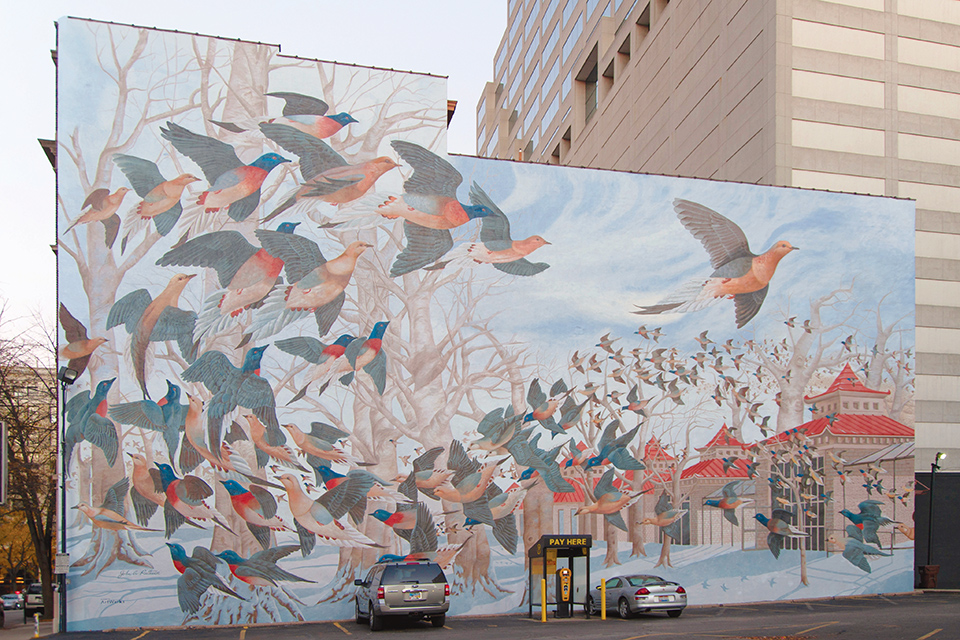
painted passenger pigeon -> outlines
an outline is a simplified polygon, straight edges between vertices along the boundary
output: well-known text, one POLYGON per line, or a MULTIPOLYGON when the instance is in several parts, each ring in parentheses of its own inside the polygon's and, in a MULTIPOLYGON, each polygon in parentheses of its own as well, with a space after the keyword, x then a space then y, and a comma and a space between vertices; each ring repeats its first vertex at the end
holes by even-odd
POLYGON ((165 179, 155 162, 137 157, 121 154, 114 154, 113 159, 141 198, 134 211, 124 224, 129 229, 122 240, 121 251, 124 250, 130 235, 140 230, 144 222, 148 223, 152 220, 158 233, 164 237, 174 228, 182 213, 181 197, 186 186, 200 180, 191 174, 184 173, 170 180, 165 179))
POLYGON ((769 284, 781 259, 798 248, 783 240, 777 242, 762 255, 751 253, 746 237, 738 225, 720 214, 698 203, 676 198, 674 208, 683 226, 701 242, 709 255, 713 273, 708 277, 690 281, 655 305, 639 307, 635 314, 644 315, 698 311, 723 298, 732 298, 735 302, 737 328, 742 328, 758 313, 767 293, 769 284))
MULTIPOLYGON (((169 251, 157 260, 157 265, 197 266, 215 269, 221 289, 208 297, 199 316, 197 324, 198 338, 209 331, 216 333, 226 327, 246 309, 257 307, 278 282, 283 265, 283 260, 270 254, 266 249, 253 245, 239 231, 227 230, 200 235, 169 251)), ((268 237, 272 234, 293 234, 298 223, 284 222, 275 231, 260 229, 254 231, 258 237, 268 237)))
POLYGON ((187 556, 185 549, 177 543, 166 543, 170 552, 173 566, 181 575, 177 582, 177 592, 179 605, 182 611, 189 614, 196 614, 199 610, 201 597, 211 587, 228 595, 244 600, 244 598, 225 585, 217 574, 218 558, 208 549, 200 546, 196 546, 191 556, 187 556))
POLYGON ((726 484, 722 489, 723 498, 719 499, 708 499, 703 503, 707 506, 719 508, 722 510, 724 518, 736 527, 739 523, 735 512, 737 507, 744 505, 751 501, 742 499, 737 493, 737 487, 742 481, 737 480, 726 484))
POLYGON ((158 402, 146 400, 115 405, 109 409, 109 416, 120 424, 136 426, 146 430, 160 433, 166 445, 168 457, 172 464, 176 457, 184 427, 188 406, 180 404, 181 388, 167 379, 167 394, 158 402))
POLYGON ((287 491, 288 504, 295 521, 303 557, 309 556, 316 544, 317 535, 327 545, 352 548, 379 547, 375 542, 348 523, 339 522, 365 495, 369 487, 364 488, 363 483, 351 484, 349 488, 339 487, 325 493, 315 501, 305 494, 296 477, 290 474, 283 474, 278 479, 287 491))
POLYGON ((158 529, 151 529, 135 524, 123 515, 125 498, 129 488, 129 479, 124 477, 108 489, 100 507, 95 508, 82 501, 74 507, 88 517, 94 527, 114 531, 125 530, 158 532, 158 529))
POLYGON ((255 338, 260 339, 276 334, 288 325, 312 313, 317 323, 319 337, 323 337, 328 332, 339 315, 345 300, 345 290, 350 281, 360 256, 373 245, 360 241, 351 242, 339 256, 327 261, 317 244, 305 237, 289 234, 276 234, 269 236, 259 236, 263 246, 270 254, 283 260, 288 285, 276 289, 269 294, 254 319, 250 334, 255 338))
MULTIPOLYGON (((474 206, 482 207, 488 213, 483 217, 481 225, 480 242, 471 244, 466 249, 467 256, 478 264, 490 264, 495 268, 505 273, 518 276, 530 276, 535 275, 550 267, 548 263, 531 263, 526 257, 539 248, 549 244, 542 236, 534 235, 522 240, 512 240, 509 220, 503 211, 499 208, 479 185, 473 183, 470 190, 470 199, 474 206)), ((446 263, 437 263, 436 268, 442 268, 446 263)))
POLYGON ((388 321, 380 321, 375 324, 366 340, 355 340, 350 342, 345 349, 344 357, 350 368, 348 372, 340 378, 340 382, 345 385, 349 385, 353 380, 355 373, 362 370, 369 375, 379 395, 383 394, 386 383, 386 354, 381 347, 384 334, 389 323, 388 321))
POLYGON ((781 509, 773 510, 770 519, 761 513, 756 513, 754 517, 758 521, 768 529, 767 543, 770 550, 774 557, 778 559, 782 549, 784 538, 796 538, 808 536, 808 534, 796 528, 792 523, 795 517, 793 513, 789 511, 781 509))
POLYGON ((436 262, 454 246, 450 230, 465 224, 470 220, 490 215, 491 211, 482 204, 463 204, 457 198, 457 190, 462 181, 462 176, 449 162, 425 148, 410 142, 395 140, 390 143, 403 160, 413 167, 414 173, 404 184, 404 195, 391 197, 378 207, 378 213, 389 219, 403 218, 407 242, 403 250, 397 257, 391 269, 391 276, 401 276, 436 262))
POLYGON ((88 224, 99 221, 103 223, 105 231, 104 241, 108 248, 112 248, 119 230, 121 222, 117 212, 125 196, 131 189, 124 187, 120 187, 111 194, 107 188, 100 188, 93 191, 88 195, 81 207, 81 215, 69 225, 64 233, 68 232, 78 225, 83 224, 88 224))
POLYGON ((225 487, 230 495, 231 503, 235 511, 246 524, 248 529, 263 549, 269 548, 271 530, 292 530, 277 515, 277 504, 272 494, 265 489, 252 485, 247 489, 234 480, 220 480, 221 484, 225 487))
POLYGON ((358 339, 348 334, 343 334, 335 341, 328 345, 314 338, 307 336, 300 336, 278 340, 273 343, 279 349, 292 355, 301 357, 317 366, 313 367, 306 382, 302 387, 287 404, 291 404, 304 396, 311 384, 321 380, 325 381, 321 386, 321 393, 325 388, 325 384, 335 375, 348 369, 349 363, 343 366, 339 359, 345 354, 347 346, 358 339))
POLYGON ((210 520, 235 535, 233 530, 224 523, 217 511, 206 504, 205 500, 213 495, 213 490, 205 481, 196 476, 186 475, 181 479, 176 476, 171 466, 164 463, 154 463, 160 472, 161 480, 166 498, 164 507, 165 531, 165 537, 169 539, 172 534, 187 520, 199 521, 210 520))
MULTIPOLYGON (((304 133, 317 138, 326 138, 335 134, 348 124, 359 122, 350 115, 344 111, 333 115, 327 115, 330 106, 323 100, 313 97, 291 92, 272 92, 264 95, 282 99, 285 103, 282 113, 283 118, 271 118, 265 122, 270 123, 279 123, 296 128, 304 133)), ((233 133, 242 133, 246 130, 235 123, 211 120, 211 122, 233 133)))
POLYGON ((355 201, 372 189, 378 179, 388 171, 400 165, 384 155, 368 161, 352 165, 326 143, 309 134, 287 125, 265 123, 259 127, 264 135, 274 141, 283 148, 299 157, 299 170, 303 180, 294 193, 288 197, 261 222, 267 222, 304 200, 316 200, 339 206, 355 201))
POLYGON ((85 371, 91 354, 100 346, 109 341, 104 337, 89 338, 86 327, 69 312, 62 302, 60 303, 58 316, 67 343, 60 348, 59 356, 68 360, 67 367, 77 372, 77 378, 85 371))
POLYGON ((253 587, 264 587, 277 586, 277 582, 283 581, 315 583, 311 580, 297 576, 279 567, 277 561, 300 549, 298 545, 286 545, 263 550, 254 554, 248 559, 244 559, 234 551, 228 549, 216 555, 227 563, 232 574, 239 580, 253 587))
POLYGON ((276 415, 275 400, 270 382, 259 375, 262 356, 268 344, 249 349, 240 368, 234 366, 224 354, 216 350, 206 351, 189 367, 181 375, 182 380, 190 382, 201 382, 213 395, 207 408, 207 436, 206 443, 213 455, 218 455, 222 438, 222 424, 224 417, 238 406, 249 410, 262 422, 266 430, 265 440, 271 445, 279 446, 287 441, 280 429, 276 415))
POLYGON ((214 138, 197 134, 168 120, 166 129, 161 128, 161 136, 172 143, 176 149, 199 165, 210 185, 210 189, 201 193, 196 203, 203 205, 205 212, 216 212, 227 207, 229 217, 238 222, 246 219, 259 205, 262 185, 268 174, 279 165, 290 161, 275 153, 265 153, 248 166, 240 160, 232 146, 214 138))
POLYGON ((78 392, 65 403, 67 426, 64 438, 68 472, 71 463, 73 450, 81 441, 87 441, 101 450, 107 462, 111 467, 115 464, 119 449, 119 439, 115 424, 107 417, 108 407, 106 397, 116 378, 112 378, 98 383, 92 396, 87 392, 78 392))
POLYGON ((196 274, 175 274, 164 289, 154 300, 146 289, 138 289, 126 295, 115 303, 108 314, 106 328, 111 329, 123 323, 131 337, 130 352, 136 378, 145 399, 150 398, 146 380, 147 349, 150 342, 176 341, 182 356, 190 363, 194 360, 194 347, 193 332, 197 317, 196 313, 178 308, 179 298, 187 284, 196 274))
POLYGON ((642 519, 639 524, 651 524, 659 527, 665 535, 669 536, 676 542, 681 542, 681 519, 688 511, 684 509, 677 509, 673 507, 670 496, 665 492, 662 492, 654 509, 654 517, 642 519))
POLYGON ((616 488, 613 482, 615 472, 614 469, 608 469, 594 487, 595 502, 578 509, 576 515, 594 513, 603 515, 608 523, 624 531, 628 530, 620 511, 634 503, 643 495, 644 491, 632 491, 625 493, 616 488))

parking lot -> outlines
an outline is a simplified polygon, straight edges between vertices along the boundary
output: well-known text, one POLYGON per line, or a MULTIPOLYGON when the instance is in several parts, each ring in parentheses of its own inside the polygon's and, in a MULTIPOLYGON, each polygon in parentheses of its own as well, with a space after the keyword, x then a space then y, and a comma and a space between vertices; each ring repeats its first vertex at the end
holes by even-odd
MULTIPOLYGON (((577 640, 635 640, 654 637, 807 640, 834 638, 874 640, 960 640, 960 592, 929 592, 898 595, 845 598, 799 602, 699 607, 689 607, 679 619, 671 619, 663 615, 642 615, 626 621, 611 615, 605 622, 596 617, 587 620, 580 614, 570 619, 550 619, 545 623, 517 615, 486 617, 449 617, 444 628, 434 628, 427 622, 389 620, 378 636, 429 634, 437 639, 452 640, 494 637, 498 640, 527 640, 531 638, 551 638, 577 640)), ((186 635, 183 629, 129 629, 100 632, 71 633, 62 637, 71 640, 166 640, 188 638, 200 640, 292 640, 326 638, 368 637, 374 635, 368 628, 349 621, 291 625, 234 627, 193 627, 186 635)), ((18 622, 16 628, 3 631, 4 640, 19 640, 32 637, 32 625, 25 626, 18 622)), ((45 637, 61 637, 49 634, 49 624, 44 624, 42 632, 45 637)))

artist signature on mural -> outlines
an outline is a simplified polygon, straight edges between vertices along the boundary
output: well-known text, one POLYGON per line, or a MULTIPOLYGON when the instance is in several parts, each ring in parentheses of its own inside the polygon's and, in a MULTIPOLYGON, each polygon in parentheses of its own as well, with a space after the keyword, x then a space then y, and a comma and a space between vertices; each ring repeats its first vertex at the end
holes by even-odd
POLYGON ((152 568, 146 569, 122 570, 118 573, 118 577, 122 578, 132 576, 145 576, 160 575, 160 571, 152 568))

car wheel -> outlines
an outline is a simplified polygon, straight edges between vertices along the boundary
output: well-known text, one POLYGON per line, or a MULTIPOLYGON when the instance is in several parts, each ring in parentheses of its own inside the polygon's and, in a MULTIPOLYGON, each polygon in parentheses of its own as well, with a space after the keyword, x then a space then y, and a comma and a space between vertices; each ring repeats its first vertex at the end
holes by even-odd
POLYGON ((359 608, 359 601, 355 597, 355 602, 356 624, 363 624, 365 621, 364 615, 363 617, 359 608))
POLYGON ((620 598, 618 605, 618 613, 622 619, 628 619, 631 617, 631 613, 628 601, 624 598, 620 598))
POLYGON ((382 617, 378 615, 373 607, 372 602, 369 605, 368 617, 369 625, 371 631, 378 631, 382 629, 383 623, 382 617))
POLYGON ((586 603, 587 610, 590 615, 597 615, 598 611, 596 607, 596 604, 592 596, 588 596, 586 603))
POLYGON ((673 618, 677 618, 681 616, 683 610, 681 609, 676 609, 674 610, 668 610, 667 613, 669 617, 673 618))
POLYGON ((443 627, 445 623, 445 614, 442 614, 431 617, 431 621, 433 627, 443 627))

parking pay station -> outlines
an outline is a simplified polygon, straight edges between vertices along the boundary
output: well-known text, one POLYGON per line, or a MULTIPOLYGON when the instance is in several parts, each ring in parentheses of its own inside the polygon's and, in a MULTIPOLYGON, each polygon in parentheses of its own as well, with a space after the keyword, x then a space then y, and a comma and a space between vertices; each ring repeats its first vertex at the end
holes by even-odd
POLYGON ((528 612, 529 616, 533 617, 534 608, 539 608, 542 617, 552 604, 555 618, 572 617, 574 605, 581 605, 588 618, 590 613, 586 606, 586 600, 589 593, 590 569, 590 560, 589 553, 592 546, 592 535, 544 535, 528 550, 529 570, 528 593, 530 594, 528 612))

